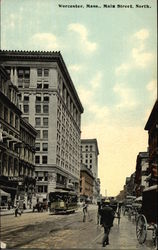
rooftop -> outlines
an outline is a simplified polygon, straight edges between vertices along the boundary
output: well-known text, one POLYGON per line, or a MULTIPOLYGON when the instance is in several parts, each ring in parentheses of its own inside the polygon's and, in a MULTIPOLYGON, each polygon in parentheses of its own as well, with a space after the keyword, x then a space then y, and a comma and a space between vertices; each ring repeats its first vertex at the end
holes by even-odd
POLYGON ((40 62, 44 61, 45 62, 57 62, 61 70, 66 81, 69 82, 69 86, 71 91, 73 92, 75 96, 75 100, 77 103, 81 113, 83 113, 84 110, 82 105, 75 88, 69 73, 62 56, 60 52, 61 51, 31 51, 13 50, 0 50, 0 60, 2 64, 7 61, 18 61, 16 60, 25 61, 36 61, 38 60, 40 62))

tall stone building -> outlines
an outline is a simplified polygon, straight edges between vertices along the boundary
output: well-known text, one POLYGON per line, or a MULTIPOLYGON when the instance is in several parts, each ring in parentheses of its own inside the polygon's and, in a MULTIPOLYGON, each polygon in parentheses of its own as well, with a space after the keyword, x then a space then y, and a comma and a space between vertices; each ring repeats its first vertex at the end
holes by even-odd
POLYGON ((97 141, 96 139, 82 139, 81 142, 81 163, 85 164, 86 167, 92 171, 94 179, 93 186, 93 202, 96 203, 97 201, 97 199, 100 195, 100 180, 98 177, 98 157, 99 153, 97 141))
MULTIPOLYGON (((13 205, 16 200, 20 200, 25 201, 25 205, 31 204, 34 193, 35 183, 36 183, 34 173, 35 167, 34 162, 35 146, 36 130, 28 123, 21 117, 22 113, 19 108, 18 99, 18 90, 16 86, 11 82, 8 74, 4 67, 0 66, 0 186, 2 190, 6 192, 6 194, 10 194, 10 203, 13 205)), ((1 200, 2 205, 7 204, 7 200, 1 200)))
POLYGON ((1 61, 10 74, 12 80, 19 90, 20 106, 23 113, 23 117, 35 127, 37 131, 35 163, 36 163, 36 170, 37 190, 38 194, 46 198, 47 194, 57 188, 67 188, 70 186, 79 192, 80 166, 80 135, 81 115, 83 112, 83 108, 70 76, 60 52, 53 52, 1 51, 0 53, 1 61))

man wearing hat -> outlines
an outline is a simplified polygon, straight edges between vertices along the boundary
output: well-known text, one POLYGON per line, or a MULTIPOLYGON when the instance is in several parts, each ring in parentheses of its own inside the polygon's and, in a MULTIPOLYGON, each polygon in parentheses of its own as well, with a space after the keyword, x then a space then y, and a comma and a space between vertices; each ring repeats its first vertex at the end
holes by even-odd
POLYGON ((114 215, 114 211, 110 206, 110 202, 109 200, 105 200, 102 204, 102 209, 100 210, 101 220, 100 224, 104 227, 104 233, 103 242, 102 240, 103 247, 104 247, 109 244, 109 236, 110 230, 113 225, 114 215))

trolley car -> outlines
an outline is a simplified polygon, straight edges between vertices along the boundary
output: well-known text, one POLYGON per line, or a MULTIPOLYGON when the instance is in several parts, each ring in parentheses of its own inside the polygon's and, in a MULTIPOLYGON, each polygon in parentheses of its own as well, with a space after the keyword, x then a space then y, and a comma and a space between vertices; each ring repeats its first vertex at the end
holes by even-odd
POLYGON ((154 243, 155 246, 157 246, 158 242, 158 230, 157 221, 158 223, 157 214, 158 214, 157 209, 158 199, 157 201, 158 187, 157 185, 155 185, 145 189, 143 192, 142 201, 142 207, 141 212, 137 220, 136 225, 136 232, 137 238, 139 243, 142 244, 146 241, 147 236, 147 232, 148 230, 152 230, 152 239, 154 243))
POLYGON ((49 208, 50 214, 73 213, 77 208, 77 194, 75 192, 67 190, 59 189, 57 190, 49 193, 49 208))

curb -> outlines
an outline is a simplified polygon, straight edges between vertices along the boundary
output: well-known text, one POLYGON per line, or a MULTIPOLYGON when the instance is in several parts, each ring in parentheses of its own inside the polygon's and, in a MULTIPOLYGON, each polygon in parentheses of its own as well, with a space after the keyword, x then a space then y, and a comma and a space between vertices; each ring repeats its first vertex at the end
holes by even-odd
MULTIPOLYGON (((8 211, 0 212, 0 216, 14 215, 15 211, 14 213, 14 209, 13 211, 8 211)), ((30 210, 24 210, 23 213, 29 213, 33 212, 32 209, 30 210)))

